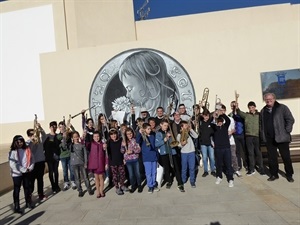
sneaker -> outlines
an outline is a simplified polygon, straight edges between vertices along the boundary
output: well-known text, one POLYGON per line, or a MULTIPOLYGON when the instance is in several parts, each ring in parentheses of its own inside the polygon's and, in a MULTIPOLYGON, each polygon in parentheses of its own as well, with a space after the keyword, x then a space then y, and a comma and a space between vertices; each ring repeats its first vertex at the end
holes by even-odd
POLYGON ((196 187, 195 183, 191 183, 191 187, 193 188, 197 188, 196 187))
POLYGON ((75 181, 71 181, 71 186, 73 190, 76 190, 77 188, 75 181))
POLYGON ((65 191, 69 189, 70 187, 68 182, 65 182, 64 184, 63 191, 65 191))
POLYGON ((169 189, 171 188, 172 184, 172 182, 171 184, 170 182, 166 184, 166 188, 169 189))
POLYGON ((249 171, 245 174, 248 176, 251 176, 255 174, 255 173, 254 169, 253 171, 247 170, 249 171))
POLYGON ((262 171, 258 173, 261 174, 259 175, 266 176, 266 173, 263 171, 262 171))
POLYGON ((154 186, 153 191, 157 192, 161 190, 157 187, 155 187, 154 186))
POLYGON ((294 181, 294 180, 292 176, 286 176, 287 181, 291 183, 295 182, 294 181))
POLYGON ((83 191, 79 191, 78 196, 79 197, 83 197, 84 195, 83 191))
POLYGON ((141 185, 139 186, 138 187, 138 193, 142 193, 143 189, 141 185))
POLYGON ((39 195, 39 200, 42 201, 47 199, 47 196, 46 196, 42 194, 43 195, 39 195))
POLYGON ((124 193, 121 189, 117 188, 116 187, 116 191, 117 195, 124 195, 124 193))
POLYGON ((234 187, 234 183, 233 180, 231 180, 230 179, 229 184, 228 186, 231 187, 229 188, 234 187))
POLYGON ((222 178, 218 177, 217 176, 215 184, 217 184, 217 185, 221 183, 222 182, 222 178))
POLYGON ((178 188, 179 191, 180 189, 180 192, 185 192, 184 187, 183 185, 179 185, 178 188))
POLYGON ((212 176, 216 177, 216 173, 217 172, 213 171, 211 173, 212 176))
POLYGON ((152 195, 153 191, 153 188, 149 187, 151 188, 148 188, 148 193, 151 193, 152 195))
POLYGON ((125 186, 122 186, 121 189, 123 192, 128 192, 129 190, 130 189, 125 186))
POLYGON ((208 172, 204 172, 202 175, 202 177, 204 177, 208 176, 208 172))
POLYGON ((108 184, 109 182, 109 177, 106 177, 104 181, 104 184, 108 184))
POLYGON ((238 177, 242 177, 241 173, 239 171, 235 171, 234 174, 238 177))
POLYGON ((95 192, 91 189, 88 189, 88 191, 89 195, 93 195, 94 193, 95 192))

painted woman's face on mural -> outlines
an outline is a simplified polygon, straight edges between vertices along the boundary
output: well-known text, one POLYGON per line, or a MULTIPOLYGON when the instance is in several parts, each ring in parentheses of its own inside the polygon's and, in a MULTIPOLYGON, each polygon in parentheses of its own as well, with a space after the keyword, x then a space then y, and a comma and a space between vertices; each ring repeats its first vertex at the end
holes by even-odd
POLYGON ((126 90, 126 97, 129 98, 132 103, 136 106, 142 106, 143 102, 144 104, 145 98, 142 96, 141 96, 145 91, 140 79, 134 76, 130 76, 126 74, 125 75, 123 78, 123 84, 126 90))

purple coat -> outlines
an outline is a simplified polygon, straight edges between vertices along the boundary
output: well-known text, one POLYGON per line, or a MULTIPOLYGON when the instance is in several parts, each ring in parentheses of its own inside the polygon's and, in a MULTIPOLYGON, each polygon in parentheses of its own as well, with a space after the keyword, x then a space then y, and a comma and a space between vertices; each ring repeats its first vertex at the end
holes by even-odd
POLYGON ((103 148, 103 144, 102 142, 98 143, 93 141, 93 142, 90 143, 90 152, 88 162, 88 169, 98 174, 106 172, 105 171, 105 166, 107 163, 107 158, 105 152, 105 151, 103 148))

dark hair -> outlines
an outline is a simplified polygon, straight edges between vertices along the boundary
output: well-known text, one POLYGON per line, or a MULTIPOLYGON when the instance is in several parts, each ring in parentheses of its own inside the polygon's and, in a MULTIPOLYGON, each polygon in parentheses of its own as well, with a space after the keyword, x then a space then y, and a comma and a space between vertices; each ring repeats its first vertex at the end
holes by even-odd
POLYGON ((148 120, 148 124, 150 121, 154 121, 155 123, 155 118, 153 117, 149 117, 148 120))
POLYGON ((31 128, 26 131, 28 132, 26 132, 28 137, 30 137, 34 134, 31 132, 34 132, 34 129, 31 128))
POLYGON ((256 107, 256 106, 255 102, 251 101, 250 101, 247 106, 249 107, 252 106, 256 107))
POLYGON ((113 128, 109 130, 109 135, 116 134, 118 137, 118 133, 117 129, 113 128))
POLYGON ((223 104, 221 104, 221 108, 225 110, 226 110, 226 106, 223 104))
POLYGON ((209 110, 205 109, 202 113, 202 115, 206 115, 204 116, 210 115, 210 114, 209 110))
POLYGON ((60 125, 64 125, 65 127, 65 122, 63 121, 61 121, 57 124, 60 125))
POLYGON ((89 118, 86 120, 86 124, 90 123, 88 122, 91 121, 94 123, 93 119, 91 118, 89 118))
POLYGON ((16 137, 15 135, 11 144, 10 150, 16 150, 18 149, 17 142, 19 140, 23 142, 22 149, 26 149, 27 147, 26 143, 24 139, 21 135, 16 135, 16 137))
POLYGON ((156 110, 161 109, 164 111, 164 108, 161 106, 160 106, 156 108, 156 110))
POLYGON ((126 133, 128 132, 132 132, 133 136, 132 138, 136 137, 135 136, 135 133, 133 129, 131 127, 127 127, 129 128, 126 128, 125 133, 125 140, 128 145, 128 141, 129 141, 127 136, 126 133))
POLYGON ((180 104, 179 104, 178 108, 182 106, 186 107, 184 106, 186 105, 182 103, 180 104))
POLYGON ((147 129, 145 128, 150 127, 150 124, 148 123, 144 123, 142 126, 143 129, 147 129))
POLYGON ((199 104, 195 104, 194 106, 193 104, 193 109, 198 108, 196 109, 200 109, 200 105, 199 104))
POLYGON ((184 120, 181 120, 179 124, 181 128, 182 127, 183 127, 184 124, 188 124, 188 122, 184 120))
POLYGON ((57 126, 57 122, 55 121, 53 121, 49 123, 49 127, 56 126, 57 126))
POLYGON ((73 131, 75 132, 72 132, 71 136, 73 139, 74 134, 77 134, 80 138, 80 135, 78 131, 73 131))
POLYGON ((224 120, 222 117, 218 117, 216 120, 217 123, 222 122, 223 124, 224 120))
POLYGON ((145 121, 140 117, 139 116, 136 120, 136 123, 144 121, 143 122, 145 121))

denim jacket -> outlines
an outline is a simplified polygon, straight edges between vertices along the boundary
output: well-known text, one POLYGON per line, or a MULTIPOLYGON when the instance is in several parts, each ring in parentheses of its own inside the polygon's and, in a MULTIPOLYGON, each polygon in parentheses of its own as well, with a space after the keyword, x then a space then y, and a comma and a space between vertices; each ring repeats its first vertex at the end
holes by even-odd
MULTIPOLYGON (((166 144, 168 144, 164 142, 164 134, 162 132, 164 131, 158 131, 155 136, 155 146, 158 150, 160 154, 161 155, 165 155, 169 153, 167 153, 166 144)), ((176 150, 172 148, 171 151, 172 151, 172 155, 176 155, 176 150)), ((168 141, 170 145, 171 142, 171 138, 168 141)))

